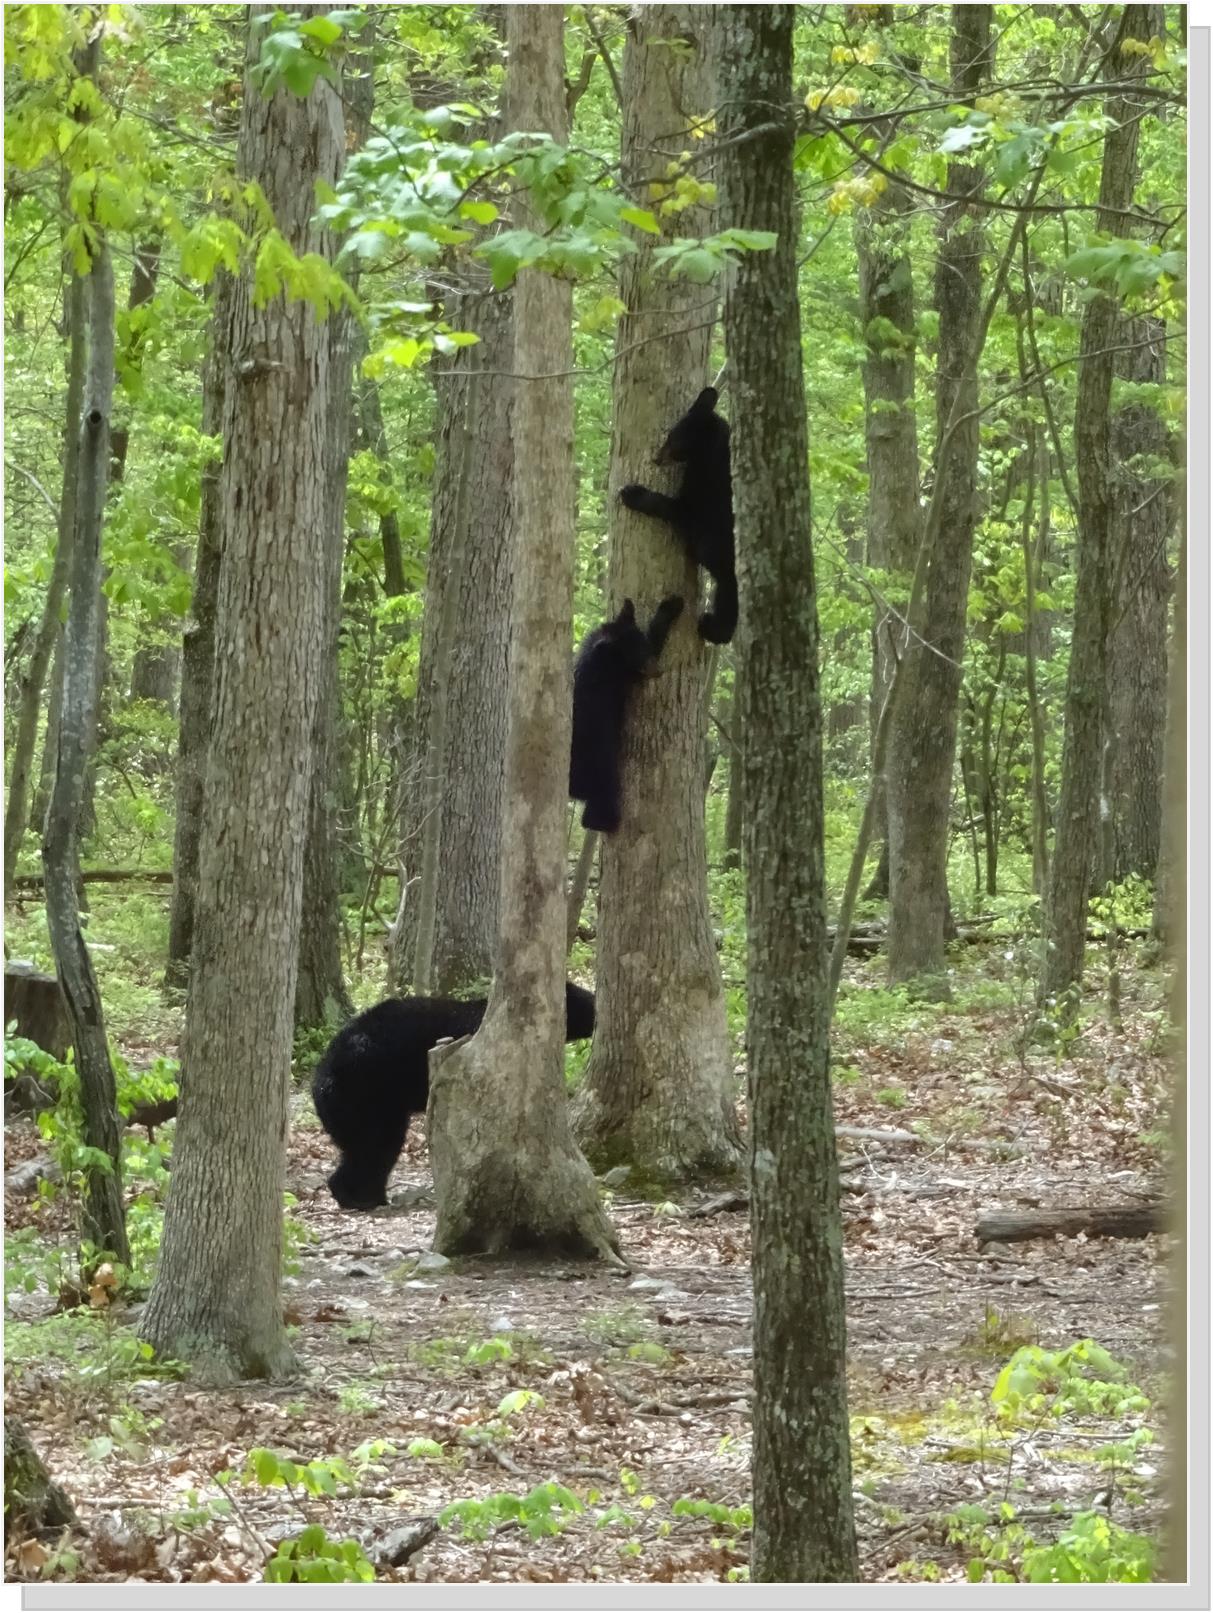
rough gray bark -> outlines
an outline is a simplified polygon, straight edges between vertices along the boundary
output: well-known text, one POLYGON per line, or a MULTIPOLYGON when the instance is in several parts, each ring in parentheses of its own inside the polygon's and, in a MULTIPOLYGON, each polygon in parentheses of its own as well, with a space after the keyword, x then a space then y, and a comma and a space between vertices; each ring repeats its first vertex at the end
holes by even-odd
MULTIPOLYGON (((513 546, 514 605, 508 676, 509 727, 505 760, 499 935, 493 986, 484 1020, 472 1039, 432 1052, 428 1131, 437 1205, 434 1247, 447 1254, 533 1249, 618 1260, 615 1236, 601 1208, 595 1179, 571 1138, 563 1078, 565 932, 564 876, 571 699, 568 647, 572 625, 573 455, 571 285, 525 268, 515 290, 515 490, 513 546)), ((509 9, 507 102, 510 127, 565 136, 562 12, 557 8, 519 5, 509 9)), ((523 219, 534 228, 534 213, 524 206, 523 219)))
MULTIPOLYGON (((84 1118, 84 1142, 108 1157, 109 1168, 86 1167, 81 1229, 84 1241, 126 1263, 129 1259, 122 1194, 120 1138, 115 1085, 98 985, 80 924, 78 900, 81 811, 97 697, 97 655, 103 515, 110 459, 110 423, 114 383, 115 310, 112 266, 103 236, 96 247, 87 281, 88 356, 76 464, 75 530, 71 545, 70 604, 62 643, 63 689, 53 785, 42 846, 48 929, 58 977, 69 1011, 84 1118)), ((101 43, 98 37, 85 49, 83 73, 95 76, 101 43)))
MULTIPOLYGON (((84 278, 72 274, 66 297, 69 348, 63 474, 59 508, 56 550, 43 609, 29 662, 21 683, 10 768, 3 850, 5 906, 11 897, 19 853, 29 821, 29 789, 42 697, 48 669, 61 634, 61 615, 71 564, 71 547, 74 535, 79 426, 83 402, 86 348, 85 331, 86 295, 84 278)), ((44 759, 53 757, 57 742, 58 713, 48 726, 44 759)), ((60 692, 60 673, 56 670, 54 689, 60 692)))
MULTIPOLYGON (((651 257, 656 236, 638 235, 639 250, 623 259, 619 292, 627 312, 620 318, 613 393, 609 615, 629 596, 646 622, 661 598, 679 593, 689 602, 663 649, 658 674, 632 694, 624 740, 622 826, 603 840, 598 934, 596 1027, 592 1053, 574 1103, 574 1125, 580 1143, 597 1167, 626 1163, 654 1181, 733 1171, 743 1162, 724 998, 708 908, 704 799, 705 684, 711 659, 696 629, 697 570, 673 535, 618 504, 617 489, 648 468, 667 431, 708 381, 710 307, 704 308, 705 289, 655 273, 651 257)), ((625 183, 637 185, 689 145, 688 122, 711 103, 711 12, 702 7, 651 5, 629 17, 623 69, 624 105, 622 160, 625 183)), ((680 214, 672 234, 692 233, 699 225, 680 214)))
MULTIPOLYGON (((1167 700, 1167 620, 1171 581, 1167 550, 1170 531, 1169 458, 1166 426, 1157 408, 1144 401, 1129 403, 1113 412, 1110 428, 1112 481, 1109 546, 1114 568, 1115 591, 1109 637, 1108 680, 1110 729, 1109 803, 1112 816, 1112 866, 1102 870, 1104 880, 1122 880, 1132 874, 1153 881, 1157 871, 1161 832, 1164 725, 1157 719, 1167 700)), ((1160 384, 1165 380, 1166 334, 1162 321, 1143 318, 1121 321, 1118 339, 1132 348, 1115 356, 1114 377, 1127 382, 1160 384)))
MULTIPOLYGON (((130 688, 130 699, 151 701, 171 711, 174 707, 180 652, 176 619, 169 616, 144 618, 140 628, 141 640, 133 658, 130 688)), ((132 265, 128 310, 133 312, 151 300, 155 294, 160 267, 161 251, 159 242, 153 239, 136 247, 132 265)), ((143 344, 142 328, 134 325, 121 358, 125 369, 142 370, 143 344)), ((115 443, 114 481, 121 480, 124 473, 130 433, 125 427, 121 433, 121 443, 115 443)), ((183 555, 179 548, 174 551, 175 562, 183 564, 183 555)))
MULTIPOLYGON (((159 1268, 140 1327, 158 1351, 189 1362, 209 1382, 285 1373, 295 1366, 281 1311, 282 1205, 291 1049, 312 739, 320 688, 324 577, 322 534, 328 510, 329 333, 310 305, 278 299, 256 308, 250 270, 232 286, 231 371, 224 417, 225 452, 220 487, 224 532, 215 632, 213 717, 204 791, 195 939, 182 1050, 181 1099, 159 1268)), ((332 185, 345 147, 341 105, 332 88, 319 80, 305 100, 279 89, 268 101, 250 83, 261 34, 255 21, 271 7, 252 7, 237 172, 259 182, 285 238, 295 251, 332 255, 332 236, 310 226, 316 178, 332 185)))
MULTIPOLYGON (((294 1014, 296 1026, 309 1028, 340 1024, 353 1015, 354 1005, 345 982, 341 954, 342 918, 340 905, 338 836, 342 762, 339 657, 347 482, 352 429, 354 321, 345 307, 331 313, 327 321, 329 398, 325 474, 325 509, 321 540, 324 567, 323 620, 320 649, 321 682, 312 740, 312 771, 304 861, 303 905, 294 1014)), ((369 72, 360 82, 360 87, 370 84, 369 72)))
MULTIPOLYGON (((201 477, 199 530, 190 621, 183 636, 172 894, 165 985, 181 989, 187 982, 194 935, 203 793, 209 739, 214 662, 215 616, 223 538, 223 521, 220 490, 221 458, 212 459, 204 468, 201 477)), ((230 331, 231 281, 222 271, 213 291, 209 347, 202 380, 204 434, 217 437, 222 435, 230 360, 230 331)))
POLYGON ((776 231, 776 250, 743 256, 729 289, 725 326, 735 410, 734 471, 741 612, 740 654, 746 808, 748 1055, 754 1298, 753 1544, 750 1576, 761 1582, 849 1582, 858 1579, 846 1390, 845 1317, 839 1181, 829 1070, 829 1000, 825 922, 821 715, 816 598, 811 555, 807 425, 803 385, 794 221, 792 46, 795 7, 721 6, 719 50, 730 65, 730 99, 720 111, 725 141, 782 113, 775 129, 725 149, 720 186, 728 226, 776 231))
MULTIPOLYGON (((980 356, 982 257, 985 245, 982 210, 968 202, 983 186, 983 170, 969 163, 950 162, 946 186, 950 200, 942 210, 934 302, 939 315, 936 397, 937 442, 950 431, 950 442, 936 469, 941 508, 926 581, 920 636, 906 646, 905 690, 890 737, 887 786, 890 863, 889 968, 892 980, 943 980, 948 907, 947 860, 958 710, 973 537, 977 518, 978 364, 980 356)), ((970 104, 991 73, 991 11, 982 6, 958 5, 952 8, 951 68, 953 98, 970 104)))
MULTIPOLYGON (((433 366, 437 427, 428 570, 410 777, 402 798, 401 851, 409 891, 392 944, 395 979, 412 981, 416 989, 446 992, 488 977, 497 927, 503 770, 506 726, 505 695, 511 600, 512 441, 514 292, 493 290, 486 273, 461 265, 462 290, 445 304, 451 325, 477 333, 478 344, 435 359, 433 366)), ((485 15, 499 27, 501 7, 485 7, 485 15)), ((493 138, 497 131, 487 124, 480 132, 493 138)))
MULTIPOLYGON (((862 366, 868 479, 866 566, 883 574, 886 598, 902 610, 920 538, 919 461, 915 404, 915 321, 913 272, 909 249, 910 200, 903 186, 892 183, 878 204, 857 221, 855 234, 859 279, 860 316, 867 353, 862 366)), ((872 634, 872 676, 870 701, 871 755, 879 719, 893 676, 898 619, 886 605, 876 605, 872 634)), ((887 808, 883 780, 879 779, 873 831, 883 842, 879 865, 867 896, 887 897, 889 886, 887 808)))
POLYGON ((312 741, 312 772, 304 862, 303 908, 294 1013, 297 1028, 339 1024, 353 1015, 354 1006, 344 979, 341 952, 342 924, 339 887, 338 814, 341 757, 339 730, 341 701, 338 642, 342 604, 342 573, 345 549, 345 508, 351 421, 352 322, 344 308, 328 319, 330 400, 326 474, 326 506, 322 539, 324 570, 323 620, 320 646, 321 684, 312 741))
MULTIPOLYGON (((1081 335, 1074 431, 1078 486, 1077 580, 1066 694, 1062 768, 1049 888, 1044 917, 1045 947, 1040 987, 1041 1000, 1056 999, 1082 982, 1084 963, 1087 903, 1097 846, 1103 746, 1108 722, 1107 680, 1109 640, 1113 615, 1112 538, 1113 508, 1110 408, 1116 338, 1121 319, 1117 300, 1097 291, 1087 305, 1081 335)), ((1113 125, 1105 137, 1096 229, 1115 235, 1133 198, 1141 117, 1152 107, 1127 91, 1108 96, 1106 111, 1113 125)), ((1126 5, 1109 47, 1107 73, 1126 81, 1148 72, 1148 58, 1123 54, 1118 46, 1127 38, 1147 42, 1151 32, 1151 6, 1126 5)))

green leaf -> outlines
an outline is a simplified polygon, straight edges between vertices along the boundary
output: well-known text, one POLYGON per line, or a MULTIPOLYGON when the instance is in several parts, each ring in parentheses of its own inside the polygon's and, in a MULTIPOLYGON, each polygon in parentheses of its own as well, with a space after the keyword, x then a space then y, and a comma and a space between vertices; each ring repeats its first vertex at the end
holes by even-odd
POLYGON ((629 206, 620 209, 620 219, 649 234, 657 235, 661 234, 661 227, 654 215, 647 210, 629 206))
POLYGON ((460 216, 480 225, 487 225, 495 221, 499 215, 499 209, 489 201, 465 201, 460 204, 459 210, 460 216))
POLYGON ((299 30, 302 35, 315 40, 325 47, 331 46, 341 37, 343 29, 330 15, 312 18, 302 23, 299 30))

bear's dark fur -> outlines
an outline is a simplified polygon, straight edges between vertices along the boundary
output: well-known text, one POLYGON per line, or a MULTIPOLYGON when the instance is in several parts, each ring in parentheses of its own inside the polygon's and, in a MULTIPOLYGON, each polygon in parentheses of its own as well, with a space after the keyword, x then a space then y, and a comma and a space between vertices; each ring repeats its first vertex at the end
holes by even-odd
POLYGON ((637 626, 633 601, 626 599, 619 614, 590 633, 579 651, 574 670, 572 735, 569 798, 586 802, 581 821, 585 828, 613 834, 621 823, 621 751, 626 710, 631 691, 642 678, 656 673, 656 663, 672 626, 684 608, 681 596, 669 596, 659 604, 646 632, 637 626))
MULTIPOLYGON (((339 1205, 346 1209, 369 1209, 387 1203, 386 1185, 404 1144, 411 1116, 426 1110, 429 1092, 428 1051, 443 1039, 468 1036, 480 1025, 488 1000, 415 997, 387 999, 357 1015, 334 1038, 313 1074, 312 1095, 318 1118, 343 1157, 327 1183, 339 1205)), ((573 983, 566 983, 566 1041, 576 1041, 593 1035, 596 1002, 592 992, 573 983)))
POLYGON ((728 423, 715 412, 719 394, 713 387, 704 388, 684 416, 674 425, 654 460, 659 466, 680 465, 683 471, 678 491, 672 497, 632 483, 622 488, 619 496, 626 507, 669 523, 695 563, 710 573, 716 585, 712 605, 699 616, 699 636, 716 645, 730 642, 737 627, 738 609, 728 423))

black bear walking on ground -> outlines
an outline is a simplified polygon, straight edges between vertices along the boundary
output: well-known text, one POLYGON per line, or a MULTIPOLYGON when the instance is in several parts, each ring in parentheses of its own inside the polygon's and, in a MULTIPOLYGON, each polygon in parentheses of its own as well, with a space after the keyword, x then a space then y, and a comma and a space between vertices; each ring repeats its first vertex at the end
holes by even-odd
POLYGON ((716 585, 712 605, 699 616, 699 635, 709 643, 726 644, 734 637, 738 619, 738 609, 728 423, 715 412, 719 394, 713 386, 703 389, 685 415, 674 425, 654 460, 660 466, 680 464, 683 468, 679 490, 672 497, 632 483, 620 489, 620 499, 629 509, 669 522, 695 563, 710 573, 716 585))
POLYGON ((585 829, 614 833, 621 823, 621 750, 627 703, 632 690, 642 678, 656 673, 656 663, 672 626, 685 607, 681 596, 668 596, 658 607, 645 633, 636 623, 634 602, 626 598, 619 614, 590 633, 579 651, 574 671, 572 735, 569 798, 586 802, 581 821, 585 829))
MULTIPOLYGON (((428 1051, 444 1038, 458 1038, 475 1032, 485 1014, 487 999, 389 998, 357 1015, 335 1036, 316 1069, 311 1088, 318 1119, 343 1156, 327 1184, 342 1209, 370 1209, 387 1203, 386 1185, 404 1144, 411 1116, 426 1110, 429 1092, 428 1051)), ((573 983, 566 983, 566 1041, 591 1037, 594 1028, 595 994, 573 983)))

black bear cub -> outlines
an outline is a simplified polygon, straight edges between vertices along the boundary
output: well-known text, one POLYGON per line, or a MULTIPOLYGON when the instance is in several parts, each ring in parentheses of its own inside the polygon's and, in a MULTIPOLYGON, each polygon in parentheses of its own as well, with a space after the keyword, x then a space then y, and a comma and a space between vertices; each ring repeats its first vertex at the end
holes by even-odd
MULTIPOLYGON (((444 1038, 458 1038, 475 1032, 485 1014, 487 999, 389 998, 355 1016, 334 1038, 314 1072, 312 1087, 313 1104, 324 1128, 341 1153, 341 1160, 327 1184, 342 1209, 363 1210, 386 1204, 388 1180, 404 1145, 411 1116, 425 1112, 429 1093, 428 1051, 444 1038)), ((595 1020, 595 993, 575 984, 566 983, 566 1041, 591 1037, 595 1020)))
POLYGON ((621 823, 621 751, 626 708, 631 691, 643 677, 655 675, 657 659, 685 603, 680 596, 669 596, 657 607, 646 633, 636 624, 634 602, 626 598, 619 615, 590 632, 578 654, 574 670, 572 735, 569 798, 586 802, 581 820, 585 829, 614 833, 621 823))
POLYGON ((738 609, 728 423, 715 412, 719 394, 713 386, 703 389, 685 415, 674 425, 654 460, 659 466, 680 465, 684 468, 678 492, 672 497, 632 483, 620 489, 620 499, 629 509, 669 522, 695 564, 708 571, 716 583, 712 605, 699 617, 699 634, 704 640, 717 644, 729 643, 737 627, 738 609))

